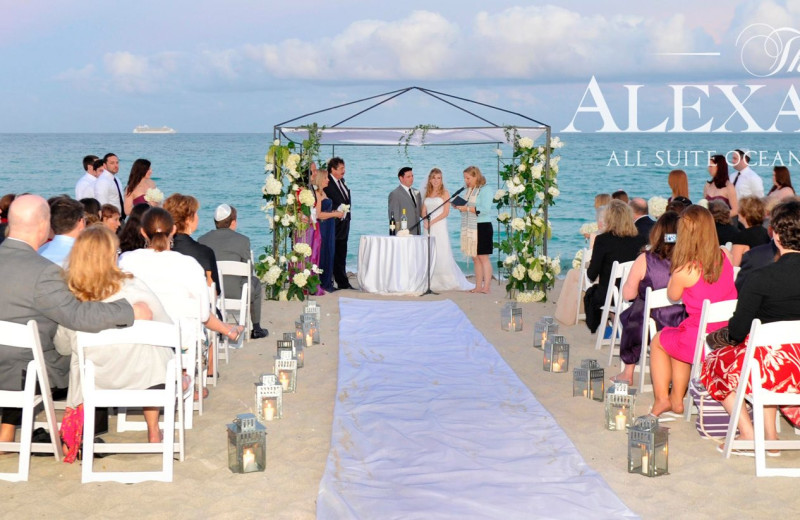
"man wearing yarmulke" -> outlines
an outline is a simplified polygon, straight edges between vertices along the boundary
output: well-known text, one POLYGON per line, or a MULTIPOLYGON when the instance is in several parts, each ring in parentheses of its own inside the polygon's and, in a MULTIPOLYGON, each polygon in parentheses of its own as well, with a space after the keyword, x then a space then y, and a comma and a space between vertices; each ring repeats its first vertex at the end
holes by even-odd
MULTIPOLYGON (((216 256, 217 261, 229 261, 246 262, 251 259, 251 247, 249 238, 240 233, 236 232, 237 224, 237 212, 235 208, 227 204, 220 204, 216 209, 214 215, 215 229, 200 237, 198 241, 212 249, 216 256)), ((254 273, 250 274, 251 293, 250 310, 253 327, 250 338, 257 339, 267 337, 269 333, 267 329, 260 327, 261 305, 263 294, 262 285, 254 273)), ((227 298, 239 298, 244 281, 241 277, 225 276, 223 282, 227 298)))

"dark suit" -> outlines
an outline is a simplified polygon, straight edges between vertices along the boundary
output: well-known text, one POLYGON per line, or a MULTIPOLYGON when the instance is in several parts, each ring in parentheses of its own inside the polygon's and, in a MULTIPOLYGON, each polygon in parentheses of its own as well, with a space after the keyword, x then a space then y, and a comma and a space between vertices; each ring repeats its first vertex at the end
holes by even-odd
MULTIPOLYGON (((3 267, 3 274, 0 278, 0 320, 23 324, 32 319, 37 322, 41 344, 51 386, 55 388, 67 388, 69 379, 70 357, 60 355, 55 349, 53 338, 59 324, 70 329, 89 332, 97 332, 109 328, 133 325, 134 315, 131 305, 123 299, 111 303, 93 302, 79 302, 69 290, 62 276, 61 268, 40 255, 27 243, 14 239, 6 239, 0 246, 0 263, 3 267)), ((0 389, 11 390, 21 390, 23 383, 23 375, 32 356, 32 351, 0 346, 0 389)), ((3 422, 14 424, 8 420, 11 413, 3 416, 3 422)))
POLYGON ((743 254, 741 262, 741 268, 736 278, 735 283, 737 291, 741 292, 744 282, 757 270, 765 266, 773 263, 778 250, 773 241, 771 239, 770 242, 753 248, 743 254))
POLYGON ((408 228, 411 234, 417 235, 421 234, 421 225, 416 225, 420 220, 421 213, 422 199, 419 191, 414 190, 414 198, 412 199, 409 189, 402 185, 400 185, 389 194, 388 201, 388 217, 390 220, 393 215, 399 230, 403 210, 405 209, 406 213, 408 228))
MULTIPOLYGON (((347 277, 346 262, 351 216, 349 211, 344 219, 336 219, 335 228, 335 243, 333 275, 337 288, 344 289, 351 287, 347 277)), ((328 198, 331 198, 333 211, 336 211, 340 204, 351 204, 350 191, 348 187, 344 184, 344 178, 342 178, 342 184, 344 192, 340 191, 333 176, 329 174, 329 184, 324 190, 328 198)))
POLYGON ((649 238, 650 232, 655 223, 652 218, 648 214, 638 218, 634 223, 640 237, 645 238, 643 239, 649 244, 649 238))
MULTIPOLYGON (((228 228, 221 228, 210 231, 198 239, 199 243, 212 249, 218 261, 225 261, 248 262, 251 258, 251 244, 248 237, 228 228)), ((261 283, 252 273, 250 278, 251 290, 251 296, 250 307, 251 319, 253 323, 260 323, 261 311, 261 302, 263 295, 261 283)), ((241 294, 241 288, 245 278, 225 275, 223 281, 227 298, 239 298, 241 294)))

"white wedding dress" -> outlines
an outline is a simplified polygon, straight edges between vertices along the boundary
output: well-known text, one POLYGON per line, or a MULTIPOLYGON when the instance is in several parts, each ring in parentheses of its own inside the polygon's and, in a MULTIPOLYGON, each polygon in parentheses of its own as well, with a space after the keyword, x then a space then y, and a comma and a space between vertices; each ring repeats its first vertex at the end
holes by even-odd
MULTIPOLYGON (((464 291, 472 289, 476 286, 468 281, 454 259, 449 236, 446 219, 442 219, 431 226, 430 233, 435 239, 436 260, 431 277, 431 290, 436 291, 448 291, 459 290, 464 291)), ((424 204, 427 212, 431 215, 431 219, 435 218, 441 213, 442 209, 437 210, 434 215, 430 213, 445 201, 440 197, 429 197, 424 199, 424 204)))

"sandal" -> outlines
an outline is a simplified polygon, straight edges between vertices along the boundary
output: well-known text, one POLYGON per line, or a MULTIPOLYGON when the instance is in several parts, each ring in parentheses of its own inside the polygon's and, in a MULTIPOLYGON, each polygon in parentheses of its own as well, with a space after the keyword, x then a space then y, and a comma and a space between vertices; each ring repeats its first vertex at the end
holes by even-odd
MULTIPOLYGON (((207 399, 209 395, 209 393, 208 388, 204 387, 203 388, 203 395, 202 393, 203 399, 207 399)), ((195 389, 194 396, 194 401, 199 401, 199 392, 195 389)))
MULTIPOLYGON (((753 457, 755 456, 753 451, 737 449, 731 449, 731 455, 743 456, 748 457, 753 457)), ((724 454, 725 446, 724 444, 719 444, 717 447, 717 451, 724 454)))

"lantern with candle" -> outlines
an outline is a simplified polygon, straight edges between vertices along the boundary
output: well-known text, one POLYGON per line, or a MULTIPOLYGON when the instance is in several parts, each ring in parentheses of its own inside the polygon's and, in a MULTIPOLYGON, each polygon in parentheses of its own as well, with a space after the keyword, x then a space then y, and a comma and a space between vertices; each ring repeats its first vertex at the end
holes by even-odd
POLYGON ((232 424, 227 424, 228 438, 228 460, 229 468, 232 472, 237 473, 264 472, 266 465, 266 428, 258 422, 255 415, 248 413, 237 415, 232 424))
POLYGON ((607 390, 605 401, 605 410, 606 428, 611 431, 625 431, 627 426, 632 426, 634 417, 636 389, 630 389, 626 383, 616 383, 607 390))
POLYGON ((261 376, 260 381, 255 384, 255 406, 256 414, 261 421, 270 421, 282 418, 282 398, 283 388, 274 374, 266 374, 261 376))
POLYGON ((558 333, 559 327, 552 317, 548 316, 544 316, 538 321, 536 323, 534 327, 534 339, 533 346, 543 350, 545 345, 550 337, 558 333))
POLYGON ((573 396, 583 396, 601 402, 604 400, 604 369, 599 366, 597 360, 593 359, 585 359, 581 361, 581 367, 573 369, 573 396))
POLYGON ((569 346, 563 335, 554 334, 549 337, 544 347, 543 366, 543 370, 549 372, 563 373, 568 371, 569 353, 569 346))
POLYGON ((633 426, 628 428, 628 473, 638 473, 650 477, 654 477, 668 474, 668 428, 660 426, 657 417, 650 415, 636 418, 633 426))
POLYGON ((283 335, 283 341, 292 341, 294 345, 294 349, 295 357, 297 360, 297 364, 298 368, 304 368, 304 347, 305 341, 301 338, 297 338, 294 333, 288 332, 283 335))
POLYGON ((278 379, 278 381, 281 385, 284 393, 292 393, 296 391, 297 375, 297 361, 293 359, 275 359, 274 372, 278 379))
POLYGON ((517 302, 507 302, 501 310, 500 314, 501 328, 502 330, 512 332, 518 332, 523 330, 522 308, 517 306, 517 302))
POLYGON ((277 357, 281 359, 282 352, 288 352, 292 358, 296 358, 295 344, 293 340, 284 340, 277 340, 277 357))
POLYGON ((310 346, 313 344, 320 344, 319 320, 314 313, 304 313, 301 317, 301 321, 303 322, 306 341, 306 346, 310 346), (312 341, 310 344, 307 340, 310 335, 312 341))

